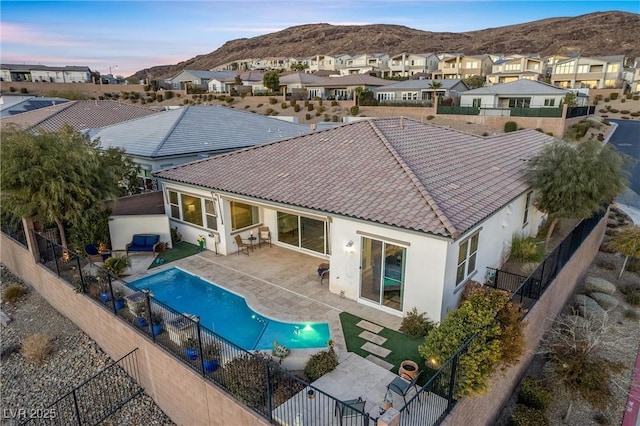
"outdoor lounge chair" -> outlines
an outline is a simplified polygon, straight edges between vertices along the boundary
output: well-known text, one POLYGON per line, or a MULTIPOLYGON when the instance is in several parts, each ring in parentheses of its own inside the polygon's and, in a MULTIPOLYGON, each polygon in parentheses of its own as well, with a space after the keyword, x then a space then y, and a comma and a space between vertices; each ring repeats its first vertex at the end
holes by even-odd
MULTIPOLYGON (((334 417, 336 414, 339 418, 340 425, 343 425, 342 419, 346 417, 362 416, 364 426, 366 417, 362 414, 365 410, 366 401, 359 397, 360 398, 344 401, 340 401, 336 400, 334 412, 334 417)), ((351 420, 348 424, 354 424, 351 420)))
POLYGON ((270 227, 259 227, 258 230, 258 246, 261 247, 262 242, 268 242, 270 247, 272 246, 271 239, 271 234, 269 228, 270 227))
MULTIPOLYGON (((387 389, 403 397, 403 399, 406 407, 406 396, 411 389, 411 388, 415 388, 416 392, 418 396, 418 401, 420 401, 420 396, 419 391, 417 385, 417 381, 423 371, 419 371, 411 381, 408 381, 399 376, 393 379, 393 381, 387 385, 387 389)), ((409 415, 409 411, 407 407, 407 412, 409 415)))
POLYGON ((243 242, 239 234, 234 237, 236 243, 238 247, 238 252, 236 253, 240 254, 241 251, 243 251, 248 255, 249 255, 250 245, 247 243, 243 242))
POLYGON ((87 259, 91 262, 104 262, 107 258, 111 257, 111 253, 109 252, 100 253, 98 248, 92 243, 85 246, 84 250, 87 256, 87 259))

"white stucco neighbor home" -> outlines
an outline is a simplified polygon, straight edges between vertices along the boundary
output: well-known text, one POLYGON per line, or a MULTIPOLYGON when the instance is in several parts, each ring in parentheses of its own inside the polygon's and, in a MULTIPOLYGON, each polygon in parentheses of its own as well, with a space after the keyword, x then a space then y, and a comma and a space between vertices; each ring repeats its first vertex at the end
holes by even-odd
POLYGON ((524 177, 528 160, 554 139, 533 129, 482 137, 404 118, 379 118, 358 121, 337 127, 221 155, 160 171, 153 175, 162 180, 166 210, 173 227, 178 227, 185 240, 193 242, 202 234, 208 235, 207 247, 217 246, 218 253, 235 256, 238 250, 234 238, 239 235, 245 240, 261 226, 269 226, 274 244, 317 257, 319 262, 330 262, 329 291, 399 316, 415 307, 438 322, 457 305, 462 289, 468 280, 484 281, 485 267, 499 267, 514 234, 531 234, 537 231, 542 215, 532 205, 533 193, 524 177))
POLYGON ((139 183, 141 191, 154 191, 159 189, 157 182, 152 176, 152 172, 165 168, 226 152, 310 132, 310 126, 300 125, 222 106, 189 106, 156 113, 152 115, 89 131, 91 139, 99 138, 101 146, 106 149, 111 147, 120 148, 139 166, 139 183))

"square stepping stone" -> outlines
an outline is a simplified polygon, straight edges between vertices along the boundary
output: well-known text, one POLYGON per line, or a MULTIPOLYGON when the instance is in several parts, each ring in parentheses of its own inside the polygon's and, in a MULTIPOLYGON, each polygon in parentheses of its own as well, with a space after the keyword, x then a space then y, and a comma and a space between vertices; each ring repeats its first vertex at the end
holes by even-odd
POLYGON ((378 345, 380 345, 384 344, 387 340, 387 338, 385 338, 377 334, 365 330, 359 334, 359 338, 360 337, 366 340, 374 343, 378 345))
POLYGON ((387 357, 391 351, 391 350, 382 347, 370 342, 367 342, 361 346, 361 349, 383 358, 387 357))
POLYGON ((384 328, 380 326, 372 323, 365 320, 361 320, 355 325, 361 328, 377 334, 378 333, 384 328))
POLYGON ((366 359, 379 366, 388 370, 392 369, 394 365, 385 361, 382 359, 370 354, 364 359, 366 359))

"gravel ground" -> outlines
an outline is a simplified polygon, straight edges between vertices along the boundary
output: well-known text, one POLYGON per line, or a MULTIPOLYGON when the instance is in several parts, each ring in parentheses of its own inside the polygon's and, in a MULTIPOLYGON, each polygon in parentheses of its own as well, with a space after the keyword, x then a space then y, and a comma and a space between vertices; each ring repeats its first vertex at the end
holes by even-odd
MULTIPOLYGON (((628 285, 640 287, 640 272, 625 272, 621 279, 616 278, 624 259, 621 255, 607 252, 604 242, 585 276, 604 278, 618 288, 614 296, 620 304, 608 313, 608 322, 610 329, 604 345, 594 354, 610 363, 619 363, 621 370, 612 374, 610 386, 613 396, 610 404, 603 411, 593 408, 577 394, 571 392, 556 384, 551 385, 553 399, 547 413, 551 425, 589 426, 594 425, 621 425, 626 405, 632 377, 640 342, 640 307, 629 305, 619 290, 628 285)), ((546 362, 543 356, 536 354, 525 374, 548 380, 546 362)), ((516 403, 517 387, 513 396, 506 406, 495 425, 503 426, 508 424, 508 419, 516 403)), ((611 216, 615 217, 608 222, 629 223, 630 217, 613 207, 611 216)), ((576 294, 584 294, 583 281, 576 289, 576 294)), ((571 306, 566 306, 564 313, 571 313, 571 306)), ((605 236, 605 242, 609 237, 605 236)))
MULTIPOLYGON (((0 359, 0 372, 2 384, 1 401, 3 410, 2 425, 14 425, 20 422, 14 418, 15 410, 23 409, 27 412, 45 408, 78 385, 113 362, 89 337, 47 303, 37 292, 30 288, 8 270, 4 265, 0 265, 0 290, 16 282, 29 290, 23 299, 15 303, 2 302, 2 311, 11 317, 13 321, 6 327, 0 329, 1 354, 0 359), (21 344, 28 336, 36 333, 44 333, 52 339, 54 344, 54 351, 42 365, 33 364, 21 354, 21 344)), ((101 424, 110 425, 169 425, 173 423, 156 405, 146 393, 141 393, 101 424)), ((119 370, 119 374, 109 375, 122 387, 132 383, 123 370, 119 370)))

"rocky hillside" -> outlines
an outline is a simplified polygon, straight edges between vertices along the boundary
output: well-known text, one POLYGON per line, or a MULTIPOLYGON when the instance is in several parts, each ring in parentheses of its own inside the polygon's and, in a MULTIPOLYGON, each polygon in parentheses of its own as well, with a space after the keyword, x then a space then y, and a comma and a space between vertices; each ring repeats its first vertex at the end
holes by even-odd
POLYGON ((174 65, 158 66, 138 71, 134 77, 144 78, 150 75, 155 78, 165 78, 184 69, 206 70, 231 61, 247 58, 259 58, 283 56, 307 56, 315 54, 328 54, 347 53, 351 54, 383 52, 393 54, 404 52, 463 52, 467 54, 498 53, 536 53, 544 55, 578 52, 587 56, 625 54, 630 57, 640 56, 640 41, 637 36, 637 30, 640 26, 640 14, 621 12, 601 12, 567 18, 552 18, 516 25, 459 33, 430 32, 394 25, 337 26, 324 23, 297 26, 262 36, 232 40, 213 52, 197 56, 174 65))

